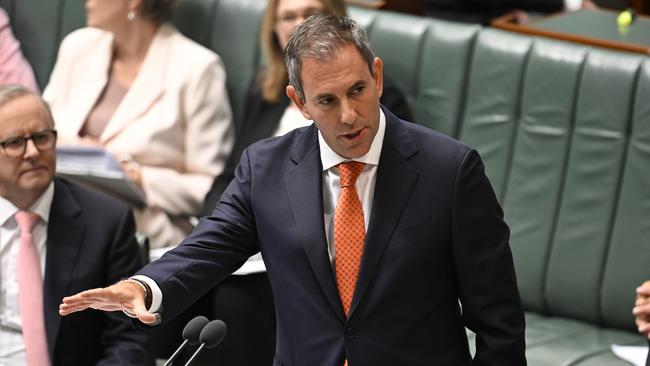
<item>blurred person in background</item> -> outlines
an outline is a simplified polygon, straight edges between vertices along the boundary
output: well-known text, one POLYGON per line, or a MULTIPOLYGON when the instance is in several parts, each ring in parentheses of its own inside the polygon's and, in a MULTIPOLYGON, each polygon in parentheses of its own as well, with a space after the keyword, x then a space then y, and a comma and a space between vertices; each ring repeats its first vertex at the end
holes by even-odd
MULTIPOLYGON (((287 95, 288 76, 284 62, 284 49, 295 27, 312 15, 323 14, 347 15, 344 0, 269 0, 262 21, 260 35, 261 46, 265 62, 249 86, 242 123, 238 128, 235 146, 223 173, 216 178, 206 198, 203 215, 209 215, 233 177, 242 152, 248 146, 264 138, 281 136, 294 129, 312 124, 312 120, 307 120, 287 95)), ((214 317, 224 320, 229 326, 228 335, 220 346, 199 356, 198 364, 207 365, 212 363, 249 366, 272 365, 275 348, 275 312, 271 288, 261 255, 257 254, 249 259, 241 269, 214 288, 211 295, 214 317)), ((411 114, 406 101, 400 91, 389 81, 384 83, 384 91, 381 102, 403 119, 411 119, 411 114)))
POLYGON ((192 229, 190 218, 200 213, 204 197, 212 181, 223 169, 234 139, 229 102, 225 85, 225 71, 219 56, 182 35, 169 22, 176 0, 86 0, 87 27, 73 32, 64 39, 60 47, 57 61, 44 94, 57 121, 61 143, 65 145, 86 145, 101 146, 118 158, 130 179, 144 191, 147 205, 145 209, 134 209, 138 231, 148 237, 152 248, 170 247, 184 238, 192 229))
POLYGON ((23 55, 20 48, 20 44, 15 38, 11 29, 9 18, 4 9, 0 8, 0 85, 13 84, 19 84, 37 92, 39 91, 33 72, 29 64, 23 55))

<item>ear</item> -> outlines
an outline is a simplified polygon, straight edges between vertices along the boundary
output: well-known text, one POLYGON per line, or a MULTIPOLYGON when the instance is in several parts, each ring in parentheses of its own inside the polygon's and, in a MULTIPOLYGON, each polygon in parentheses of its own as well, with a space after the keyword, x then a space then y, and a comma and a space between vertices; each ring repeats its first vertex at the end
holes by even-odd
POLYGON ((307 110, 305 105, 305 101, 299 96, 297 91, 294 86, 290 85, 289 84, 286 88, 286 93, 290 100, 292 100, 306 119, 311 120, 313 119, 307 110))
POLYGON ((375 57, 373 61, 374 74, 373 77, 376 83, 377 88, 378 96, 381 97, 383 92, 383 64, 382 60, 378 57, 375 57))

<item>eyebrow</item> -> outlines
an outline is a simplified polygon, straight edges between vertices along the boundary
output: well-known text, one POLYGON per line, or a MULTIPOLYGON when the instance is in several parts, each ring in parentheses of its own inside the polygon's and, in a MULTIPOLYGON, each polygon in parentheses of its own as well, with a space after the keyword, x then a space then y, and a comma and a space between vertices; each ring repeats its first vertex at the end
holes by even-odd
POLYGON ((366 86, 368 84, 366 80, 360 80, 356 82, 348 89, 348 91, 352 90, 361 86, 366 86))
MULTIPOLYGON (((352 90, 361 86, 367 86, 368 82, 365 80, 357 80, 352 86, 347 89, 348 92, 352 90)), ((323 93, 315 96, 311 99, 315 102, 323 98, 328 97, 337 97, 333 94, 331 93, 323 93)))

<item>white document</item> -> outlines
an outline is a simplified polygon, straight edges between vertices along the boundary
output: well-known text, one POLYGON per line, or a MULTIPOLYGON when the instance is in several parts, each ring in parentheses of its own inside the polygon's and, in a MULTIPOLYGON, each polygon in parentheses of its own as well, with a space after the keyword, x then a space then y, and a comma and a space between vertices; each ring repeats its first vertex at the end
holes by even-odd
POLYGON ((611 348, 614 354, 618 357, 636 366, 646 366, 646 359, 648 355, 648 346, 625 346, 612 344, 611 348))
POLYGON ((63 177, 92 189, 101 191, 123 201, 128 205, 140 208, 145 207, 145 196, 141 189, 126 176, 119 163, 112 154, 101 148, 84 146, 65 146, 57 148, 57 174, 63 177))

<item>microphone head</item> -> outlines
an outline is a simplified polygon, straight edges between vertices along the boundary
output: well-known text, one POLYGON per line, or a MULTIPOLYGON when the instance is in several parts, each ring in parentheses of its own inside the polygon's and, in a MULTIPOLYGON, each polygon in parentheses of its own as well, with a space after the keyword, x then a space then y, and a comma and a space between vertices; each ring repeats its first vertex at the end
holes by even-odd
POLYGON ((205 344, 205 348, 211 348, 215 347, 225 338, 227 331, 227 326, 223 321, 219 320, 213 320, 206 325, 201 332, 199 338, 200 342, 205 344))
POLYGON ((183 339, 188 341, 189 345, 195 345, 200 343, 199 339, 203 329, 209 323, 208 319, 204 316, 197 316, 188 322, 184 328, 182 332, 183 339))

